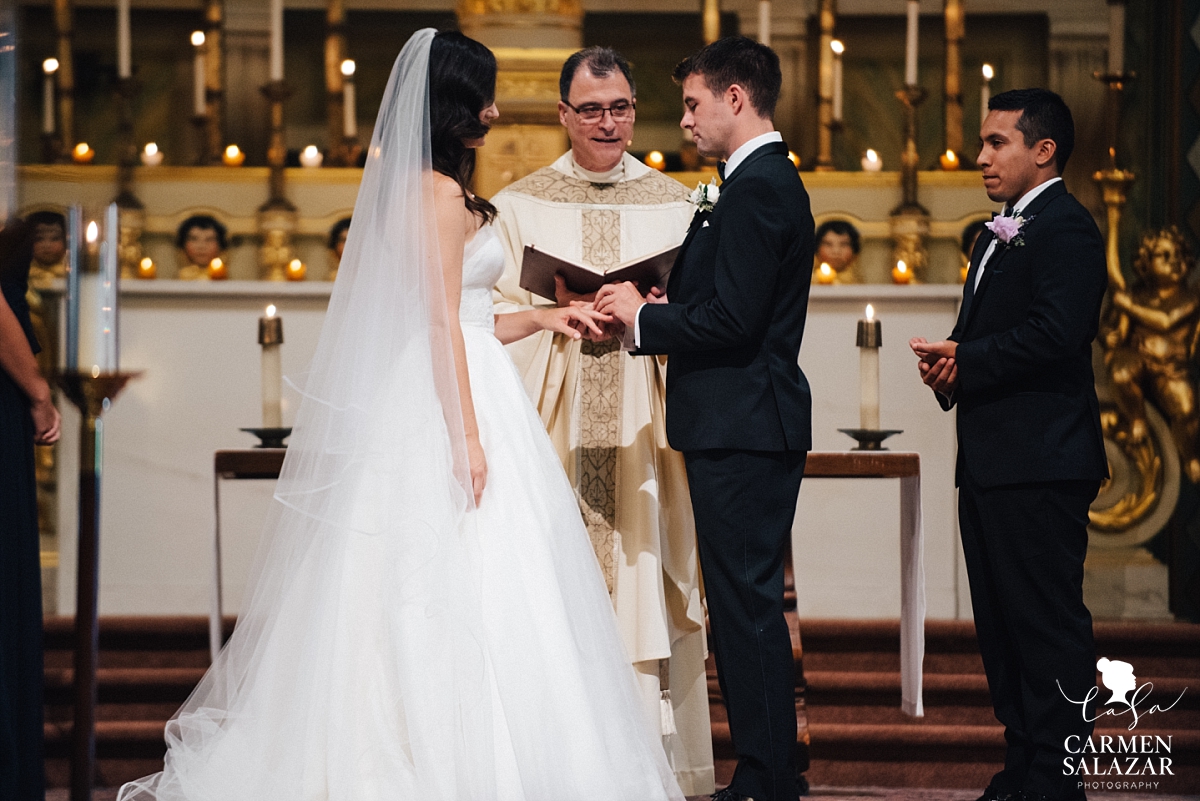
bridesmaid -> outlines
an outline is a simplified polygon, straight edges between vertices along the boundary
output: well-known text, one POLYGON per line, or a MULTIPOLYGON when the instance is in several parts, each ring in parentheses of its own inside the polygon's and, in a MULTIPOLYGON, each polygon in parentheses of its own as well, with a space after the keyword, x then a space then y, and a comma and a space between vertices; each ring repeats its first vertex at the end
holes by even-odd
POLYGON ((27 226, 17 220, 0 229, 0 451, 0 798, 13 801, 44 801, 43 738, 43 658, 40 559, 34 465, 34 444, 52 444, 59 438, 60 416, 52 401, 49 384, 38 371, 35 355, 40 349, 34 335, 25 298, 34 240, 27 226))

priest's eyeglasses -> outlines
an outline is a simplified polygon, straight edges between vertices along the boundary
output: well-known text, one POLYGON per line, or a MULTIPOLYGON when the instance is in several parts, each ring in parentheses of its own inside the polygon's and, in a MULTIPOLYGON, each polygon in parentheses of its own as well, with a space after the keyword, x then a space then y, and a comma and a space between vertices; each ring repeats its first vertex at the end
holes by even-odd
POLYGON ((592 124, 600 123, 606 112, 610 114, 614 122, 624 122, 633 118, 636 102, 619 101, 606 107, 595 104, 587 104, 581 107, 576 107, 568 102, 564 101, 567 106, 578 115, 582 122, 592 124))

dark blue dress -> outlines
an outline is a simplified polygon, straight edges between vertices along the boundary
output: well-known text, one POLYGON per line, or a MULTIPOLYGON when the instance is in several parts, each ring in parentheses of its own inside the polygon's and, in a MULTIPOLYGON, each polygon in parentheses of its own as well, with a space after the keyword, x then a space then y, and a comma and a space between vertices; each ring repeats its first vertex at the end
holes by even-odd
MULTIPOLYGON (((43 644, 40 553, 36 497, 33 426, 28 397, 4 371, 0 368, 0 799, 16 801, 44 801, 43 734, 43 644)), ((35 353, 39 350, 25 297, 31 254, 29 242, 14 246, 11 226, 0 249, 0 291, 20 322, 35 353)))

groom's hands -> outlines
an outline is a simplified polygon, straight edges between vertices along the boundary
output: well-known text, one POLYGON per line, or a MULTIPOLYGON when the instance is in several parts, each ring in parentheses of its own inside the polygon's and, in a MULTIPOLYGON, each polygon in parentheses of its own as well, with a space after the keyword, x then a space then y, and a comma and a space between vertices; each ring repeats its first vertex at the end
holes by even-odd
POLYGON ((634 325, 638 310, 646 301, 632 282, 624 282, 619 284, 607 284, 601 287, 596 294, 595 306, 597 311, 610 315, 621 322, 628 328, 634 325))
POLYGON ((919 358, 918 367, 923 382, 933 390, 949 398, 954 394, 958 384, 956 353, 958 343, 952 340, 945 340, 931 343, 919 336, 910 340, 910 347, 919 358))

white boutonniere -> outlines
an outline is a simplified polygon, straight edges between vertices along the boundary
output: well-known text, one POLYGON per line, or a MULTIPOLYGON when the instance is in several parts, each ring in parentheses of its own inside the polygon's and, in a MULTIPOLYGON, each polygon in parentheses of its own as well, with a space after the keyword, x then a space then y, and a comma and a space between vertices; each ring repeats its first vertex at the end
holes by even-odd
POLYGON ((691 204, 694 205, 699 212, 709 212, 713 210, 719 198, 720 192, 719 188, 716 183, 716 179, 711 179, 708 184, 698 183, 696 189, 691 193, 690 200, 691 204))
POLYGON ((1025 227, 1034 217, 1027 218, 1017 215, 1011 217, 997 216, 992 221, 985 223, 985 227, 992 231, 1001 244, 1006 248, 1024 246, 1025 242, 1023 236, 1025 227))

